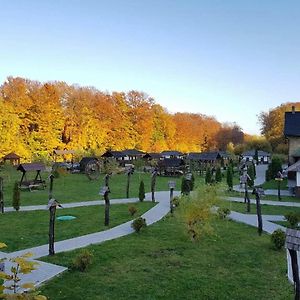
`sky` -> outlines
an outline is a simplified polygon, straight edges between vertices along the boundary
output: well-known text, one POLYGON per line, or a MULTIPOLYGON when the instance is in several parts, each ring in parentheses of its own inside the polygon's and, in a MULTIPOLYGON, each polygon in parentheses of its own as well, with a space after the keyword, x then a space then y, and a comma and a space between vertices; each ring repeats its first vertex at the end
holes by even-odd
POLYGON ((94 0, 9 0, 0 0, 0 85, 4 82, 8 76, 18 76, 44 82, 57 80, 84 86, 93 86, 102 91, 121 91, 138 90, 147 93, 170 112, 185 112, 200 113, 216 117, 219 122, 236 122, 246 133, 259 134, 258 114, 286 102, 300 101, 300 0, 205 0, 94 0))

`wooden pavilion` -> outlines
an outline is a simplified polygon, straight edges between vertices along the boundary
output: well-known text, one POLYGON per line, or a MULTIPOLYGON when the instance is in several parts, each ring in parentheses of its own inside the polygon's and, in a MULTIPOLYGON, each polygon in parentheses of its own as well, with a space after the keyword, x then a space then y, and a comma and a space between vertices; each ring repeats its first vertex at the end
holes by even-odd
POLYGON ((6 163, 4 162, 9 161, 12 165, 16 166, 20 164, 20 158, 22 158, 18 155, 12 152, 8 154, 3 157, 3 162, 6 163))

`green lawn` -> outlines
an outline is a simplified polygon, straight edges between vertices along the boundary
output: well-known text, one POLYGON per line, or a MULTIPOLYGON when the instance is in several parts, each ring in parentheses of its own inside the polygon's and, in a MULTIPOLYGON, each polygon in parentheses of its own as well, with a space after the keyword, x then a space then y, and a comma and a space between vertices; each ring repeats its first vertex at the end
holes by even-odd
MULTIPOLYGON (((261 185, 264 189, 273 189, 277 190, 278 188, 278 182, 276 180, 272 179, 273 180, 268 181, 261 185)), ((280 188, 283 190, 288 190, 287 183, 287 179, 284 179, 280 184, 280 188)))
MULTIPOLYGON (((293 207, 277 206, 265 205, 261 205, 262 213, 262 214, 277 215, 283 215, 289 212, 296 212, 300 213, 300 208, 298 207, 293 207)), ((229 208, 231 210, 243 213, 246 213, 246 204, 244 203, 227 201, 223 200, 225 201, 221 201, 220 206, 229 208)), ((251 210, 250 214, 256 214, 256 206, 255 204, 251 204, 251 210)))
MULTIPOLYGON (((224 220, 215 220, 215 235, 194 243, 188 240, 183 230, 183 226, 175 217, 168 217, 148 228, 139 234, 134 234, 87 248, 94 253, 94 261, 87 272, 69 271, 54 279, 42 287, 42 294, 48 296, 50 300, 70 299, 74 300, 89 299, 203 299, 251 300, 256 299, 293 299, 293 287, 288 282, 286 275, 286 255, 284 250, 278 252, 271 249, 270 236, 264 234, 259 238, 256 229, 242 224, 224 220)), ((50 262, 70 266, 73 258, 80 250, 44 258, 50 262)))
MULTIPOLYGON (((6 243, 9 246, 3 250, 10 252, 17 250, 25 249, 30 247, 42 245, 48 243, 49 211, 12 212, 0 215, 1 241, 6 243)), ((104 205, 99 206, 95 206, 75 208, 57 209, 57 216, 66 215, 72 215, 77 217, 76 219, 68 221, 56 221, 56 241, 62 240, 90 233, 101 231, 107 229, 104 225, 104 205)), ((128 206, 135 206, 138 211, 136 216, 142 214, 155 205, 151 202, 129 204, 115 204, 110 207, 110 228, 132 219, 128 211, 128 206)))

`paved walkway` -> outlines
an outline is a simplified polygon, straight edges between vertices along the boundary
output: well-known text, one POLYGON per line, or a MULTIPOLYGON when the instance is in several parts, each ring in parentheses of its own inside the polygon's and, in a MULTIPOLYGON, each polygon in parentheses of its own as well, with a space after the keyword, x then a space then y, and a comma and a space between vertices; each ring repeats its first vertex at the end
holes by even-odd
MULTIPOLYGON (((290 202, 276 201, 266 200, 262 200, 260 201, 262 205, 282 206, 291 207, 300 207, 300 203, 296 202, 290 202)), ((223 199, 227 201, 239 202, 244 203, 244 198, 238 197, 225 197, 221 199, 223 199)), ((256 200, 254 199, 250 199, 250 203, 252 204, 256 204, 256 200)))
MULTIPOLYGON (((113 228, 107 230, 70 239, 61 241, 55 243, 55 252, 58 253, 85 247, 93 244, 97 244, 133 233, 134 231, 131 227, 132 220, 113 228)), ((43 262, 37 261, 40 264, 37 270, 34 271, 30 274, 23 276, 21 282, 32 282, 37 286, 66 270, 66 268, 43 262)), ((155 195, 157 205, 152 208, 141 216, 147 220, 146 221, 147 225, 151 225, 161 219, 170 211, 169 191, 165 191, 163 192, 156 192, 155 195)), ((48 244, 44 245, 10 253, 0 252, 0 258, 7 258, 19 256, 29 252, 33 253, 32 259, 36 261, 35 259, 48 255, 48 244)), ((121 199, 112 201, 110 203, 121 203, 136 202, 137 199, 121 199)), ((151 194, 147 193, 145 201, 151 201, 151 194)), ((40 205, 35 207, 31 207, 31 210, 41 209, 40 205)), ((77 202, 76 206, 71 206, 74 204, 69 204, 69 207, 75 207, 80 206, 77 202)), ((93 205, 102 204, 102 201, 99 201, 93 205)), ((9 269, 10 265, 8 262, 5 267, 9 269)), ((178 192, 174 192, 174 197, 180 193, 178 192)), ((86 203, 90 205, 90 201, 86 203)))
POLYGON ((255 170, 256 168, 256 178, 254 182, 254 185, 257 186, 263 184, 266 180, 266 171, 268 167, 268 164, 258 164, 260 165, 256 165, 255 170))

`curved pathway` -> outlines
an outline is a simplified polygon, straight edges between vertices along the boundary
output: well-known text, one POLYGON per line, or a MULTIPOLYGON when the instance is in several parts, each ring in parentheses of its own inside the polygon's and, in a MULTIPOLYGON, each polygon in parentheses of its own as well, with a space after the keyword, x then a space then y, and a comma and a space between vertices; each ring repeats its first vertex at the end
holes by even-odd
MULTIPOLYGON (((131 228, 132 220, 107 230, 61 241, 55 243, 55 252, 57 253, 74 250, 76 249, 85 247, 89 245, 102 243, 102 242, 114 239, 133 233, 135 231, 131 228)), ((39 261, 35 261, 39 263, 38 270, 34 270, 31 274, 23 274, 21 282, 32 282, 37 286, 68 269, 67 268, 39 261)), ((143 215, 141 216, 146 219, 147 225, 150 225, 162 219, 170 210, 170 206, 169 191, 163 191, 161 192, 156 192, 155 197, 157 204, 143 215)), ((29 252, 33 254, 32 260, 48 255, 48 244, 10 253, 0 252, 0 258, 8 258, 19 256, 29 252)), ((137 198, 132 199, 127 199, 111 200, 111 203, 127 203, 138 202, 137 198)), ((68 204, 68 207, 86 206, 83 201, 80 206, 78 203, 68 204)), ((32 206, 30 210, 36 210, 45 209, 45 206, 32 206)), ((95 205, 103 204, 103 201, 93 201, 93 204, 88 203, 88 205, 95 205)), ((151 201, 151 193, 147 193, 145 201, 151 201)), ((7 260, 5 263, 5 268, 10 269, 11 264, 7 260)), ((180 193, 178 192, 174 192, 174 197, 180 193)), ((29 210, 28 208, 23 207, 23 210, 29 210)))

